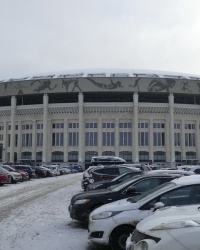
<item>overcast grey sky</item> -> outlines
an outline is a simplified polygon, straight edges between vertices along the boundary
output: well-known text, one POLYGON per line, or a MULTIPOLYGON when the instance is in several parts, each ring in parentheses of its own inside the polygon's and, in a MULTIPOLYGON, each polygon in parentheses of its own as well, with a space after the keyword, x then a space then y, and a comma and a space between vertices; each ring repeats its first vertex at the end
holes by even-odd
POLYGON ((0 0, 0 28, 1 32, 0 47, 0 79, 26 76, 48 72, 54 72, 68 70, 102 68, 162 70, 200 75, 200 0, 194 0, 31 0, 0 0))

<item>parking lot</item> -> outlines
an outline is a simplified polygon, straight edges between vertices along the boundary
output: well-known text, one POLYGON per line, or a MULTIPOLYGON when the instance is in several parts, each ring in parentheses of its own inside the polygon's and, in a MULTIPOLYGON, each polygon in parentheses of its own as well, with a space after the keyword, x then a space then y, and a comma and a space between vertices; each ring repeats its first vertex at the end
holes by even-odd
POLYGON ((12 249, 17 250, 47 250, 45 249, 60 250, 66 249, 97 250, 106 249, 105 247, 95 246, 90 243, 87 239, 87 226, 76 221, 72 221, 68 212, 68 207, 71 197, 75 194, 82 191, 80 183, 81 183, 82 173, 78 173, 51 178, 35 179, 21 183, 13 184, 8 184, 0 187, 0 221, 1 225, 0 230, 0 250, 8 250, 12 249))

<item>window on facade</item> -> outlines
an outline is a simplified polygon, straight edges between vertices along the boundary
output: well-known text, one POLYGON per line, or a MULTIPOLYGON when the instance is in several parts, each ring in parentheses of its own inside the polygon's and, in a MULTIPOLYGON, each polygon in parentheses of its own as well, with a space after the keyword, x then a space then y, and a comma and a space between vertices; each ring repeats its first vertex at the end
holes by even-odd
POLYGON ((86 132, 85 135, 85 146, 97 146, 97 132, 86 132))
POLYGON ((36 155, 36 160, 37 162, 41 162, 42 160, 42 152, 40 151, 41 152, 37 152, 36 155))
POLYGON ((32 134, 30 133, 25 133, 27 134, 22 134, 22 147, 31 147, 32 145, 32 134))
POLYGON ((18 130, 18 125, 15 125, 15 130, 18 130))
POLYGON ((165 146, 165 133, 163 132, 155 132, 153 133, 154 137, 154 146, 165 146))
POLYGON ((128 122, 124 123, 119 123, 119 128, 132 128, 132 123, 128 122))
POLYGON ((18 134, 15 134, 15 147, 19 146, 18 145, 18 134))
POLYGON ((37 133, 36 145, 39 146, 43 146, 43 133, 37 133))
POLYGON ((195 133, 185 133, 185 146, 196 146, 195 135, 195 133))
POLYGON ((85 153, 85 161, 89 162, 89 160, 90 162, 93 156, 98 156, 98 152, 94 151, 88 151, 86 152, 85 153))
POLYGON ((115 126, 114 125, 116 124, 112 123, 102 123, 102 128, 114 128, 115 126))
POLYGON ((103 146, 114 146, 115 141, 114 138, 114 132, 103 132, 102 135, 102 142, 103 146))
POLYGON ((68 128, 79 128, 79 124, 77 123, 69 123, 68 126, 68 128))
POLYGON ((103 153, 102 151, 102 156, 115 156, 115 152, 111 151, 104 151, 103 153))
POLYGON ((32 158, 32 153, 30 152, 22 152, 21 155, 21 159, 31 160, 32 158))
POLYGON ((138 123, 138 128, 148 128, 148 123, 138 123))
POLYGON ((181 161, 181 152, 175 151, 175 161, 181 161))
POLYGON ((119 132, 119 142, 120 146, 132 146, 132 132, 119 132))
POLYGON ((85 128, 97 128, 97 126, 98 128, 97 123, 85 123, 85 128))
POLYGON ((192 159, 190 160, 196 159, 196 152, 190 151, 188 152, 186 152, 186 159, 188 160, 192 159))
POLYGON ((68 145, 71 146, 78 146, 78 141, 79 133, 77 132, 69 132, 69 137, 68 135, 69 141, 68 145))
POLYGON ((8 125, 8 130, 11 130, 11 125, 8 125))
POLYGON ((175 123, 174 125, 174 129, 180 129, 180 123, 175 123))
POLYGON ((163 123, 153 123, 153 128, 165 128, 165 124, 163 123))
POLYGON ((64 128, 64 123, 53 123, 52 126, 53 130, 54 129, 64 128))
POLYGON ((0 126, 0 130, 4 130, 4 126, 0 126))
POLYGON ((139 161, 149 161, 149 152, 143 151, 139 151, 139 161))
POLYGON ((166 160, 165 152, 159 151, 155 152, 154 153, 154 161, 156 162, 161 161, 161 162, 166 160))
POLYGON ((130 151, 123 151, 119 152, 119 157, 122 158, 128 162, 132 162, 132 152, 130 151))
POLYGON ((64 144, 64 133, 63 132, 59 132, 57 133, 52 133, 52 146, 63 146, 64 144))
POLYGON ((174 133, 174 146, 181 146, 181 137, 180 133, 174 133))
POLYGON ((185 124, 185 129, 195 129, 195 124, 185 124))
POLYGON ((149 142, 148 141, 148 132, 138 132, 138 140, 139 146, 148 146, 149 142))
POLYGON ((2 142, 3 138, 3 134, 0 134, 0 139, 2 142))
POLYGON ((32 124, 26 124, 22 125, 22 130, 31 130, 33 128, 32 124))
POLYGON ((37 124, 37 129, 43 129, 43 124, 37 124))
POLYGON ((10 147, 11 137, 10 133, 9 135, 8 133, 8 147, 10 147))
POLYGON ((63 162, 64 160, 64 153, 60 151, 54 151, 56 152, 52 152, 52 162, 63 162))
POLYGON ((69 152, 68 153, 68 161, 71 162, 78 162, 78 152, 76 151, 71 151, 69 152))

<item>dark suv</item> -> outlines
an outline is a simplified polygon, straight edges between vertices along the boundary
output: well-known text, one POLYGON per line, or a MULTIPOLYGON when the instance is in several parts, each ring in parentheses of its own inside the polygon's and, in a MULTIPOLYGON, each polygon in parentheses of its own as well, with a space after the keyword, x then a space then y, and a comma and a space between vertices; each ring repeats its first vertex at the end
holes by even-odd
POLYGON ((13 165, 11 166, 17 170, 22 170, 28 173, 30 179, 31 178, 36 178, 35 170, 32 169, 31 166, 27 165, 13 165))
POLYGON ((123 166, 106 166, 100 165, 102 166, 92 166, 87 169, 83 174, 83 178, 81 184, 82 188, 85 190, 86 190, 88 185, 94 182, 98 181, 107 180, 111 180, 120 175, 132 171, 132 168, 123 166))

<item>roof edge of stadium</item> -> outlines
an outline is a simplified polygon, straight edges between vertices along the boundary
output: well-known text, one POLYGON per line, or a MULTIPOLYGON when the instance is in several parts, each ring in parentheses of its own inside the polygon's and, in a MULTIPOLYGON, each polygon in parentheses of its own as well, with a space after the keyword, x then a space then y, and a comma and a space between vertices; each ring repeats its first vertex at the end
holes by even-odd
POLYGON ((11 82, 16 81, 37 80, 42 79, 71 78, 92 77, 139 77, 160 78, 166 78, 181 79, 200 80, 200 75, 189 74, 183 73, 164 71, 149 70, 133 69, 87 69, 82 70, 68 70, 64 71, 39 74, 37 75, 19 78, 13 78, 2 80, 0 82, 11 82))

